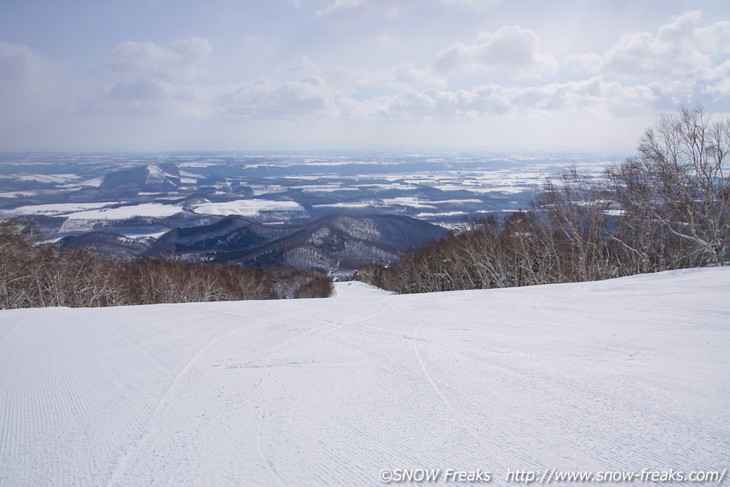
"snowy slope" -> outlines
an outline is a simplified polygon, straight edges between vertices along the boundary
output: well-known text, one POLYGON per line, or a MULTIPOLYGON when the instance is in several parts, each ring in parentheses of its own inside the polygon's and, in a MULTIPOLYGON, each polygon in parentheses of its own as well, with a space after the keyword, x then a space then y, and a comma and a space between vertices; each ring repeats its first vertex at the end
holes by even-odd
POLYGON ((723 471, 730 463, 730 267, 665 273, 591 283, 402 296, 391 295, 358 283, 340 283, 332 299, 141 306, 120 308, 11 310, 0 312, 0 486, 68 485, 91 486, 357 486, 380 485, 381 469, 428 468, 491 471, 494 485, 504 485, 509 469, 549 469, 590 471, 659 469, 723 471))

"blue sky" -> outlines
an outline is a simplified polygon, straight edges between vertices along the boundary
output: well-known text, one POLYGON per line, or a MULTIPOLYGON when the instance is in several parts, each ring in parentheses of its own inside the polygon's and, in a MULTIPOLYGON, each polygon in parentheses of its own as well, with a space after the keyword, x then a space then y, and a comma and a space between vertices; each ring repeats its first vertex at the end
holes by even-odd
POLYGON ((547 150, 632 151, 642 131, 661 114, 683 104, 702 103, 709 112, 730 113, 730 9, 726 1, 428 0, 193 0, 64 1, 4 0, 0 6, 0 150, 181 150, 326 147, 331 148, 409 148, 524 151, 547 150))

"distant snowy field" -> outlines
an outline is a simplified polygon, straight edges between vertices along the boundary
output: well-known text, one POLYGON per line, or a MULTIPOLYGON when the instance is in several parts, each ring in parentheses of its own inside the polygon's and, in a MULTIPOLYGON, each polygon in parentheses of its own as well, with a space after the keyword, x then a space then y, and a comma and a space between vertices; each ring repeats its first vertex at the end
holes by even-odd
POLYGON ((661 273, 590 283, 402 296, 390 295, 358 283, 339 283, 332 299, 168 305, 97 309, 42 309, 0 311, 0 485, 152 486, 378 486, 383 469, 441 469, 441 486, 445 469, 491 472, 492 485, 504 485, 509 471, 624 471, 721 471, 730 465, 730 267, 661 273))
POLYGON ((246 200, 238 200, 222 203, 207 203, 198 205, 194 207, 195 213, 218 215, 236 215, 252 217, 264 212, 282 212, 305 213, 306 211, 302 206, 293 201, 275 201, 260 199, 250 199, 246 200))
POLYGON ((338 214, 389 214, 410 216, 452 229, 465 228, 471 219, 529 208, 535 192, 541 188, 547 178, 559 178, 560 172, 573 167, 600 179, 606 168, 626 158, 625 154, 585 154, 561 153, 528 155, 487 153, 420 153, 373 151, 351 152, 305 151, 285 153, 266 153, 206 152, 190 154, 139 153, 135 154, 0 153, 0 217, 26 216, 39 222, 50 237, 61 238, 91 231, 119 233, 131 238, 141 238, 158 232, 160 227, 171 229, 205 220, 195 216, 218 216, 237 215, 265 222, 291 223, 338 214), (140 232, 140 226, 145 224, 154 228, 140 232))

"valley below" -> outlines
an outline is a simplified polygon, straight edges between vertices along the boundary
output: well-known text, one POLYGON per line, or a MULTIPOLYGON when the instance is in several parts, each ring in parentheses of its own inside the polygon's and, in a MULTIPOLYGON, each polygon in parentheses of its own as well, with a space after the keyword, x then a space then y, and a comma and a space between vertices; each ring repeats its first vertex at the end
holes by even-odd
POLYGON ((277 265, 323 268, 337 278, 351 277, 356 268, 367 264, 390 265, 408 248, 423 245, 452 231, 466 228, 472 220, 529 208, 535 191, 549 178, 572 166, 596 175, 621 156, 566 154, 555 155, 433 154, 367 152, 357 153, 290 153, 94 154, 3 154, 0 163, 0 217, 24 217, 35 221, 47 239, 71 248, 88 248, 106 256, 130 260, 148 257, 172 257, 198 262, 234 263, 250 267, 277 265))

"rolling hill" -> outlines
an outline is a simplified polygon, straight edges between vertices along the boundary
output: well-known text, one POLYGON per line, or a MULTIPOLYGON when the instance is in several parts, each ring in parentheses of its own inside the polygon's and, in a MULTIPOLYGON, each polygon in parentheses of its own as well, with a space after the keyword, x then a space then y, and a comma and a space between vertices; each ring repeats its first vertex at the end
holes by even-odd
POLYGON ((157 257, 175 258, 201 262, 236 263, 249 267, 263 267, 286 264, 301 268, 318 267, 337 275, 351 275, 357 268, 369 264, 390 265, 406 250, 439 238, 448 232, 443 228, 429 223, 398 215, 379 215, 357 216, 332 215, 313 221, 294 225, 266 224, 240 216, 230 215, 211 224, 172 229, 150 244, 127 239, 120 235, 95 232, 64 239, 62 243, 67 248, 86 248, 126 258, 157 257))

